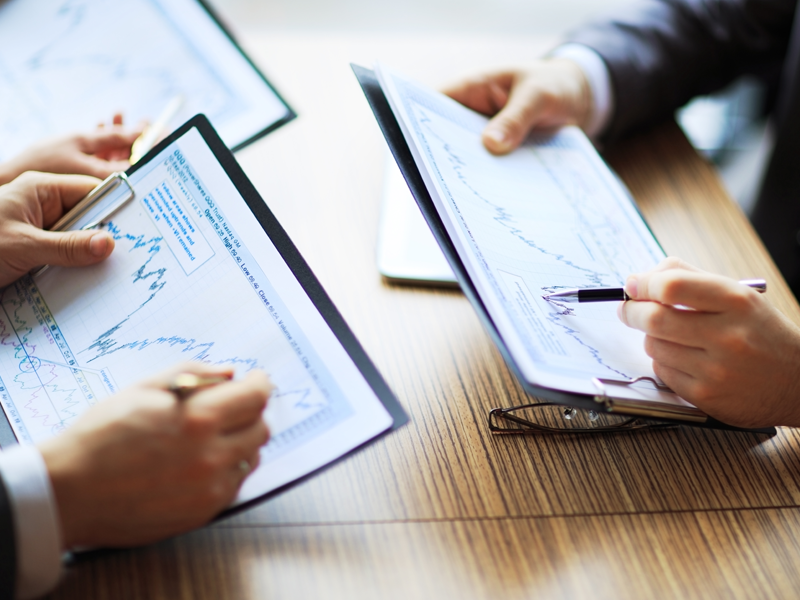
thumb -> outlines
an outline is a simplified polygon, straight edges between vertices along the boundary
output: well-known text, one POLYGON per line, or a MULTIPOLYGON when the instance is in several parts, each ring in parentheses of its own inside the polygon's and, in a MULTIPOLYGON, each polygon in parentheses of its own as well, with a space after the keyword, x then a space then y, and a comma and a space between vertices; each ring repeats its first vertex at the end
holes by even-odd
POLYGON ((490 121, 484 130, 482 138, 485 146, 491 153, 498 155, 507 154, 519 147, 539 120, 543 104, 543 93, 524 85, 518 85, 513 88, 506 104, 490 121))
POLYGON ((115 244, 113 237, 105 231, 87 231, 57 232, 45 231, 31 226, 30 245, 27 254, 31 262, 31 267, 46 265, 76 267, 92 265, 100 262, 107 258, 113 251, 115 244))

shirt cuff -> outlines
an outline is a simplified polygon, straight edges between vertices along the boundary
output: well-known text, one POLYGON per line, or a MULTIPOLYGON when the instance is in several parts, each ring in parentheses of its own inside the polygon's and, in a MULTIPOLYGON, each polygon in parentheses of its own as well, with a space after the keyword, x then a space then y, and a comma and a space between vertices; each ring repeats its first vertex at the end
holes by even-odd
POLYGON ((586 76, 591 90, 593 103, 591 116, 587 125, 584 129, 585 133, 592 139, 598 138, 606 129, 611 119, 615 103, 609 70, 600 55, 590 48, 581 44, 569 43, 558 47, 549 54, 550 56, 568 59, 578 64, 586 76))
POLYGON ((54 496, 46 466, 36 446, 15 446, 0 453, 0 475, 4 480, 12 509, 15 532, 17 563, 17 598, 23 600, 41 596, 53 589, 58 582, 61 572, 61 531, 54 496))

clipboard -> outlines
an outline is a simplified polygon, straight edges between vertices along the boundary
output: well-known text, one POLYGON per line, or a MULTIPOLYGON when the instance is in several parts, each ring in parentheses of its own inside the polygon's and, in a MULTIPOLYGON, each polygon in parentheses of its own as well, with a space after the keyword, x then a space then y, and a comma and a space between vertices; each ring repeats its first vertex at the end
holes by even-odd
POLYGON ((199 4, 236 50, 249 65, 267 87, 284 106, 286 110, 285 115, 261 130, 254 133, 249 137, 230 147, 231 151, 235 152, 248 146, 295 119, 298 115, 293 109, 243 49, 232 32, 222 20, 217 12, 211 5, 208 0, 197 0, 199 4))
POLYGON ((625 385, 635 383, 640 379, 625 382, 608 379, 596 379, 594 383, 598 393, 592 395, 575 393, 538 386, 526 380, 499 331, 455 247, 435 206, 399 124, 390 106, 374 71, 354 64, 350 64, 393 156, 432 233, 454 273, 462 291, 475 310, 481 322, 500 352, 504 360, 523 388, 529 395, 569 407, 633 416, 660 422, 734 431, 749 431, 773 435, 777 432, 774 428, 744 429, 733 427, 718 421, 696 409, 687 410, 678 406, 634 404, 621 398, 615 398, 613 392, 609 391, 609 385, 625 385))
POLYGON ((34 6, 21 0, 0 1, 0 69, 7 73, 0 85, 0 93, 7 97, 7 117, 0 116, 0 135, 5 142, 0 159, 9 158, 43 138, 69 134, 76 130, 93 129, 101 116, 123 111, 128 122, 154 121, 175 98, 183 98, 182 106, 164 128, 168 131, 197 113, 207 114, 228 146, 236 152, 295 119, 296 113, 243 48, 207 0, 136 0, 119 4, 89 0, 74 5, 52 0, 43 0, 34 6), (62 82, 75 79, 94 82, 89 86, 66 86, 62 82), (108 23, 125 23, 124 27, 109 28, 108 23))
MULTIPOLYGON (((164 176, 157 169, 183 169, 178 153, 188 146, 177 145, 186 136, 198 136, 207 147, 194 155, 187 155, 186 162, 189 166, 173 177, 174 181, 186 181, 188 186, 194 185, 200 192, 192 197, 206 200, 207 206, 191 207, 189 195, 184 193, 186 200, 181 204, 188 218, 183 221, 187 228, 194 224, 196 230, 194 240, 199 244, 203 232, 199 226, 201 215, 206 215, 205 231, 225 239, 224 249, 229 251, 221 253, 222 264, 226 270, 225 275, 235 274, 237 282, 250 282, 239 284, 242 289, 251 291, 253 298, 244 299, 259 308, 256 320, 245 323, 242 327, 248 329, 259 325, 262 318, 272 328, 272 321, 279 324, 284 336, 275 327, 272 339, 279 338, 279 342, 294 350, 298 359, 291 354, 281 354, 277 356, 289 357, 285 362, 295 361, 298 365, 294 367, 296 374, 302 374, 304 368, 315 371, 305 379, 318 385, 322 393, 317 393, 316 400, 314 396, 303 396, 303 401, 307 404, 334 397, 337 392, 336 386, 342 387, 344 381, 352 383, 352 389, 338 391, 347 402, 351 402, 352 414, 340 411, 330 426, 318 417, 328 409, 324 407, 315 413, 309 413, 305 420, 284 430, 288 433, 276 451, 280 460, 289 460, 292 451, 301 461, 306 460, 312 467, 307 472, 263 493, 252 496, 226 510, 220 517, 240 511, 283 491, 333 464, 389 432, 405 424, 409 420, 398 401, 374 365, 289 237, 238 164, 232 153, 217 134, 205 115, 197 115, 156 146, 125 173, 113 177, 99 188, 113 186, 116 190, 105 194, 97 193, 74 215, 68 215, 72 224, 71 229, 81 229, 86 222, 93 223, 97 217, 91 213, 103 202, 109 203, 116 211, 120 209, 118 199, 114 197, 115 193, 130 202, 129 194, 126 187, 131 187, 131 181, 138 179, 142 189, 134 190, 134 198, 139 204, 130 208, 128 218, 133 210, 152 220, 153 216, 146 209, 151 206, 149 199, 156 197, 152 191, 149 196, 145 193, 145 183, 164 176), (356 437, 348 437, 349 441, 336 438, 341 445, 337 455, 328 460, 314 456, 306 456, 301 453, 302 445, 297 440, 305 434, 309 444, 322 444, 323 436, 334 439, 337 427, 345 431, 354 419, 367 423, 375 430, 375 434, 364 434, 361 441, 356 437), (263 239, 264 234, 268 240, 262 247, 269 248, 276 258, 261 258, 262 263, 268 260, 275 264, 280 258, 286 266, 277 265, 269 275, 259 279, 257 272, 259 264, 248 259, 247 243, 257 238, 263 239), (213 158, 223 172, 226 180, 216 186, 203 181, 203 173, 195 165, 208 165, 213 158), (234 200, 218 195, 214 197, 215 191, 223 188, 237 191, 247 206, 238 208, 242 211, 236 214, 230 207, 234 200), (338 365, 350 370, 349 374, 325 374, 320 357, 334 357, 338 365), (282 312, 279 286, 281 281, 290 282, 284 286, 286 298, 302 300, 286 306, 288 312, 282 312), (307 431, 316 426, 319 432, 318 438, 311 438, 307 431), (245 224, 243 218, 233 219, 242 214, 249 215, 250 225, 245 224), (276 308, 282 314, 280 324, 273 312, 276 308), (325 344, 324 349, 317 351, 315 344, 325 344), (194 218, 191 212, 193 208, 197 208, 194 218), (293 329, 293 317, 298 326, 293 329), (325 461, 318 466, 315 461, 325 461), (148 174, 147 169, 151 169, 153 174, 148 174), (230 213, 224 217, 225 209, 230 213), (315 351, 320 355, 315 358, 315 351)), ((7 390, 7 381, 0 389, 0 398, 4 410, 0 412, 0 445, 4 446, 17 442, 8 417, 7 390)), ((67 338, 55 326, 51 313, 55 314, 58 308, 46 313, 47 303, 34 298, 32 303, 36 305, 49 331, 47 335, 54 339, 58 345, 61 341, 60 336, 67 338)), ((69 361, 64 372, 75 372, 86 369, 87 360, 77 364, 69 361), (75 368, 70 371, 70 364, 75 368)), ((177 182, 174 188, 154 188, 156 192, 163 189, 165 194, 171 192, 178 196, 181 190, 177 182)), ((155 243, 161 247, 168 246, 172 242, 166 235, 155 243)), ((60 273, 54 270, 46 276, 51 277, 72 275, 65 269, 60 273)), ((215 267, 212 283, 220 280, 220 267, 215 267)), ((77 348, 71 350, 71 356, 78 360, 82 352, 77 348)), ((264 337, 258 337, 257 344, 273 344, 264 337)), ((234 357, 241 363, 248 364, 245 354, 234 357)), ((37 280, 34 275, 30 285, 43 285, 41 277, 37 280)), ((245 311, 246 302, 237 303, 237 312, 245 311)), ((185 234, 175 231, 176 239, 188 239, 185 234)), ((40 369, 45 363, 45 357, 36 358, 40 369)), ((145 236, 133 241, 140 245, 144 243, 145 236)), ((6 302, 7 287, 2 293, 2 302, 6 302)), ((175 204, 174 212, 180 216, 179 205, 175 204)), ((202 339, 190 341, 198 347, 202 339)), ((119 240, 115 253, 122 250, 119 240)), ((110 229, 114 223, 106 223, 106 227, 110 229)), ((142 372, 141 377, 147 376, 149 372, 142 372)), ((250 248, 261 248, 252 243, 250 248)), ((253 478, 259 471, 260 467, 254 471, 253 478)), ((0 317, 2 319, 5 309, 4 305, 0 317)), ((121 227, 122 217, 116 228, 121 227)), ((167 213, 155 213, 162 217, 167 213)), ((131 346, 130 351, 135 352, 136 348, 131 346)), ((279 384, 278 397, 282 393, 279 384)), ((29 360, 30 364, 35 364, 35 360, 29 360)), ((0 374, 4 368, 0 363, 0 374)), ((262 452, 262 466, 265 459, 262 452)), ((23 285, 18 282, 11 286, 23 285)), ((154 222, 154 227, 162 227, 154 222)), ((229 315, 231 321, 236 318, 229 315)), ((174 339, 168 343, 177 343, 174 339)), ((125 360, 132 360, 135 355, 125 360)), ((249 478, 244 485, 249 485, 249 478)), ((171 258, 172 263, 178 260, 171 258)), ((233 362, 224 364, 238 364, 233 362)), ((215 362, 210 359, 206 362, 215 362)))

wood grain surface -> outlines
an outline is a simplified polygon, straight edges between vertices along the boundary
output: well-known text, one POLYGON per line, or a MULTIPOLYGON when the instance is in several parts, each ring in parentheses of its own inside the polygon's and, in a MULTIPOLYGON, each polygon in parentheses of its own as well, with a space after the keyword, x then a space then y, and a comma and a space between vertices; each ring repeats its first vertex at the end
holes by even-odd
MULTIPOLYGON (((523 62, 547 49, 553 40, 426 36, 416 38, 272 34, 244 40, 253 55, 298 112, 300 119, 238 154, 240 162, 293 239, 412 418, 410 425, 270 502, 192 534, 145 549, 86 556, 70 569, 56 598, 355 598, 792 597, 800 585, 797 566, 800 534, 800 440, 794 430, 781 429, 775 438, 690 428, 588 438, 491 437, 485 424, 488 409, 528 402, 466 301, 458 292, 386 285, 375 270, 375 243, 386 146, 347 64, 353 60, 369 66, 377 57, 429 84, 439 84, 476 69, 523 62)), ((741 211, 729 199, 712 168, 695 153, 674 123, 608 150, 608 160, 629 187, 664 249, 702 267, 736 277, 766 277, 772 302, 798 323, 800 310, 741 211)))
POLYGON ((456 520, 207 529, 141 550, 107 553, 68 572, 57 598, 79 598, 215 600, 222 598, 346 598, 350 600, 453 598, 623 598, 793 598, 800 587, 798 530, 800 523, 796 509, 747 510, 590 517, 456 520))

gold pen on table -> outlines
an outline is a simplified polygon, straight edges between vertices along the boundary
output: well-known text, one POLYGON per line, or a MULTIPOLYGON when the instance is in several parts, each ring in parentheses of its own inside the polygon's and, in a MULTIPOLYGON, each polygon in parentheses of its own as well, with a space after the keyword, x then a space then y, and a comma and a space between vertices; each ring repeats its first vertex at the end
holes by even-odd
POLYGON ((154 123, 145 127, 141 135, 132 144, 129 162, 132 165, 139 161, 148 151, 152 149, 166 132, 170 122, 182 107, 184 102, 184 97, 180 94, 171 99, 154 123))

